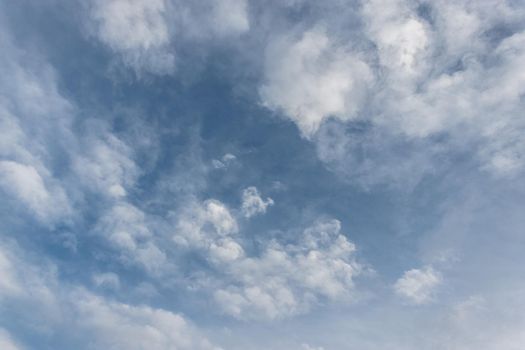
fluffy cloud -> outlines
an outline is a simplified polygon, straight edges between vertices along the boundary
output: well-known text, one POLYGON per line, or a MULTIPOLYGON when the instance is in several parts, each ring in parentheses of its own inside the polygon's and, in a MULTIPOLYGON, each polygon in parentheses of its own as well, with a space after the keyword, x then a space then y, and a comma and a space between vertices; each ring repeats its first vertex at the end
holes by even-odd
POLYGON ((174 237, 175 243, 185 246, 208 247, 217 240, 221 238, 226 238, 237 233, 238 229, 237 222, 228 209, 223 203, 215 200, 208 200, 200 204, 194 202, 178 220, 177 227, 177 233, 174 237))
POLYGON ((235 317, 243 319, 271 319, 287 317, 306 312, 315 304, 324 300, 345 302, 351 299, 354 288, 354 278, 362 272, 362 266, 354 260, 355 246, 340 233, 340 223, 336 219, 327 221, 320 221, 305 231, 296 244, 283 246, 275 242, 271 242, 258 257, 242 257, 226 267, 231 279, 230 285, 215 292, 215 298, 225 312, 235 317))
POLYGON ((108 1, 98 0, 92 0, 89 7, 89 27, 94 36, 109 48, 140 76, 143 71, 159 75, 173 74, 176 66, 176 54, 175 45, 189 42, 193 45, 202 43, 210 39, 235 37, 250 30, 250 24, 248 10, 248 2, 244 0, 208 0, 197 3, 175 0, 112 0, 108 1))
MULTIPOLYGON (((523 129, 521 114, 524 102, 516 96, 522 95, 523 33, 519 24, 525 16, 524 10, 510 1, 460 2, 439 1, 422 3, 402 0, 387 2, 369 0, 354 15, 359 16, 362 25, 349 31, 297 28, 302 33, 298 39, 279 35, 267 46, 263 81, 259 90, 262 101, 268 107, 282 113, 295 122, 303 134, 317 142, 320 158, 352 180, 370 185, 377 182, 395 183, 415 169, 415 175, 407 176, 417 181, 441 166, 432 159, 471 153, 481 169, 497 176, 511 177, 523 171, 523 143, 517 136, 523 129), (324 128, 333 128, 324 122, 333 116, 340 122, 338 136, 333 140, 324 128), (380 167, 391 158, 394 169, 386 171, 387 176, 373 174, 373 169, 380 167), (394 152, 402 143, 406 152, 397 156, 394 152), (366 41, 372 45, 348 45, 353 41, 366 41), (354 146, 363 148, 363 158, 354 146), (335 148, 341 152, 328 153, 335 148)), ((340 16, 349 16, 345 11, 340 14, 329 12, 334 24, 340 16)), ((318 23, 325 23, 326 19, 319 16, 318 23)))
POLYGON ((394 286, 394 289, 397 294, 416 304, 423 304, 431 301, 436 288, 442 283, 442 279, 441 274, 432 268, 428 266, 422 269, 413 269, 405 272, 402 277, 397 280, 394 286))
POLYGON ((98 38, 121 56, 125 63, 138 71, 143 69, 152 73, 161 74, 171 73, 175 65, 175 56, 173 50, 170 46, 170 30, 167 22, 166 13, 168 5, 164 0, 147 1, 143 0, 114 0, 108 1, 94 0, 92 4, 91 15, 98 38))
POLYGON ((265 68, 265 81, 259 90, 263 102, 267 107, 281 111, 297 124, 302 134, 307 137, 311 137, 326 118, 333 117, 343 120, 350 120, 356 117, 364 101, 368 87, 373 81, 372 73, 369 67, 356 55, 341 46, 334 43, 325 30, 318 27, 305 32, 299 39, 286 36, 275 40, 267 50, 265 68))
POLYGON ((288 317, 306 312, 314 305, 326 301, 339 301, 346 302, 351 300, 354 287, 354 279, 362 272, 363 266, 356 261, 354 255, 355 247, 341 232, 341 223, 336 220, 320 220, 297 237, 295 243, 284 245, 276 241, 265 241, 257 254, 249 254, 243 247, 244 237, 238 233, 238 225, 225 205, 215 200, 208 200, 199 205, 194 205, 191 210, 178 218, 177 233, 174 237, 176 243, 203 255, 214 269, 221 271, 220 275, 207 276, 205 284, 207 289, 213 292, 214 299, 224 313, 240 319, 274 319, 288 317))
POLYGON ((243 190, 242 197, 242 211, 245 217, 248 218, 258 214, 264 214, 269 206, 273 206, 274 202, 271 198, 267 198, 266 200, 262 199, 256 187, 251 186, 243 190))
POLYGON ((376 0, 364 1, 363 13, 366 25, 365 30, 369 33, 369 37, 374 41, 377 46, 377 50, 381 64, 387 68, 390 75, 394 75, 394 79, 400 79, 404 80, 408 78, 415 77, 420 73, 426 63, 425 56, 430 46, 429 28, 425 21, 417 16, 414 10, 415 5, 410 2, 402 0, 397 0, 386 3, 376 0))

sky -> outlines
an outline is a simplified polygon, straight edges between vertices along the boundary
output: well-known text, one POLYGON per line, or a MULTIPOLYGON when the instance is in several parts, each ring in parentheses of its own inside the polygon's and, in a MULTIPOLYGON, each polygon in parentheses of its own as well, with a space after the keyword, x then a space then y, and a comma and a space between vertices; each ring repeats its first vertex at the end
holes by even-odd
POLYGON ((525 2, 518 0, 197 0, 0 0, 0 350, 461 350, 522 350, 525 339, 525 2))

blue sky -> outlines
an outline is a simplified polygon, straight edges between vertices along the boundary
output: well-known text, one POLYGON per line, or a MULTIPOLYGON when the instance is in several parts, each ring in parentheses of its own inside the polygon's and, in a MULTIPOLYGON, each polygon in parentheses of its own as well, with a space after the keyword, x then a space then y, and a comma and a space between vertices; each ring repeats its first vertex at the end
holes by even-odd
POLYGON ((170 0, 0 1, 0 332, 1 350, 70 349, 376 350, 519 350, 525 342, 524 198, 525 133, 525 7, 521 1, 296 0, 270 1, 230 0, 170 0))

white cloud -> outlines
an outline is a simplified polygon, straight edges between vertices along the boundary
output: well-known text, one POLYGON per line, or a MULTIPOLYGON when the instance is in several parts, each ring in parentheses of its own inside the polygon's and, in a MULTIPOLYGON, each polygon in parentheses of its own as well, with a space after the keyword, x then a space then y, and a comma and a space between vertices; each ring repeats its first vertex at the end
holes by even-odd
POLYGON ((165 310, 152 308, 145 306, 135 306, 107 300, 86 292, 75 293, 76 300, 75 311, 77 315, 77 325, 86 335, 92 335, 86 348, 93 349, 108 348, 138 350, 142 349, 163 350, 173 349, 190 350, 220 349, 213 346, 194 329, 188 323, 182 316, 165 310))
MULTIPOLYGON (((84 289, 59 282, 53 267, 46 263, 35 266, 23 260, 24 252, 15 247, 10 247, 9 253, 5 246, 0 246, 0 268, 3 276, 6 271, 14 284, 18 284, 20 291, 16 293, 7 292, 0 283, 0 307, 10 313, 8 317, 15 317, 21 320, 28 320, 22 326, 29 325, 29 329, 34 335, 51 334, 61 337, 64 342, 73 341, 83 349, 143 349, 164 350, 173 349, 190 350, 219 349, 212 344, 182 316, 166 310, 144 306, 137 306, 103 298, 84 289), (44 330, 30 325, 34 323, 46 325, 44 330)), ((4 331, 0 327, 0 344, 3 349, 17 349, 4 331)))
POLYGON ((205 207, 205 219, 209 222, 214 226, 217 233, 222 236, 237 232, 238 231, 236 220, 232 216, 227 208, 223 204, 218 201, 213 200, 209 200, 204 203, 205 207))
POLYGON ((428 266, 422 269, 414 269, 406 271, 401 278, 397 280, 394 286, 394 289, 397 294, 416 304, 423 304, 431 301, 436 289, 442 282, 442 275, 431 267, 428 266))
POLYGON ((251 186, 243 190, 242 197, 242 211, 245 217, 248 218, 260 214, 264 214, 269 206, 273 206, 274 202, 271 198, 267 198, 266 200, 262 199, 256 187, 251 186))
MULTIPOLYGON (((237 222, 225 205, 219 201, 215 200, 206 200, 202 204, 196 203, 190 203, 187 208, 178 219, 176 233, 174 239, 176 243, 185 246, 209 249, 212 244, 221 244, 219 241, 232 248, 227 238, 232 235, 238 233, 238 226, 237 222)), ((218 245, 213 249, 219 249, 218 245)), ((230 248, 223 247, 225 250, 230 248)))
POLYGON ((214 293, 215 299, 225 313, 240 319, 271 319, 282 318, 306 312, 315 304, 324 300, 344 302, 350 300, 354 289, 354 278, 361 273, 362 266, 356 262, 353 255, 355 248, 340 232, 340 223, 336 220, 318 222, 312 227, 304 231, 303 235, 295 245, 282 246, 275 242, 269 244, 259 257, 244 257, 221 265, 231 281, 221 288, 214 293))
POLYGON ((302 344, 301 347, 302 350, 324 350, 324 348, 322 347, 314 347, 310 345, 305 343, 306 344, 302 344))
POLYGON ((2 278, 0 280, 0 299, 2 295, 14 295, 18 294, 22 292, 22 288, 20 284, 17 280, 17 277, 14 272, 14 268, 10 259, 8 255, 0 250, 0 274, 2 278))
POLYGON ((8 332, 4 329, 0 328, 0 348, 3 350, 21 350, 24 349, 17 344, 16 344, 8 332))
POLYGON ((370 68, 356 55, 333 41, 323 29, 315 28, 306 32, 297 40, 286 36, 275 40, 269 47, 266 53, 265 70, 265 81, 260 90, 260 95, 264 104, 269 108, 281 111, 297 124, 304 137, 311 137, 326 118, 333 117, 343 120, 350 120, 356 117, 359 112, 373 78, 370 68))
POLYGON ((91 16, 98 38, 121 56, 125 63, 138 71, 145 70, 152 73, 159 74, 171 73, 175 66, 175 56, 170 43, 170 29, 167 22, 166 13, 169 5, 163 0, 94 0, 92 5, 91 16))
POLYGON ((71 203, 62 184, 55 178, 51 164, 55 156, 49 149, 55 147, 59 148, 72 142, 70 130, 72 105, 58 93, 55 73, 48 63, 37 54, 24 52, 14 45, 8 36, 9 31, 0 26, 3 32, 0 36, 0 48, 4 54, 0 59, 0 73, 3 77, 0 87, 0 154, 1 159, 0 186, 3 192, 20 203, 42 223, 50 225, 67 218, 71 215, 71 203))
POLYGON ((166 257, 165 253, 159 248, 155 242, 153 234, 148 227, 146 214, 136 207, 126 202, 117 202, 97 223, 96 231, 100 233, 110 243, 117 249, 124 261, 139 264, 151 272, 159 272, 165 267, 166 257))
POLYGON ((25 205, 31 211, 35 214, 35 216, 44 222, 48 222, 52 221, 56 218, 67 215, 70 209, 68 203, 66 195, 61 189, 56 187, 51 190, 47 189, 43 179, 34 167, 22 164, 12 161, 0 161, 0 188, 25 205))
POLYGON ((83 183, 93 192, 102 194, 105 197, 118 199, 127 196, 127 188, 133 185, 138 175, 138 169, 132 158, 132 151, 129 146, 110 133, 105 132, 95 137, 88 137, 83 151, 74 158, 73 169, 80 180, 83 183))
POLYGON ((195 204, 177 219, 177 233, 173 240, 178 244, 203 255, 215 270, 221 271, 219 275, 205 275, 202 286, 208 292, 212 293, 215 301, 224 313, 239 319, 275 319, 288 317, 306 312, 314 305, 326 301, 347 302, 351 300, 354 289, 354 278, 362 272, 362 265, 356 262, 354 255, 355 247, 341 232, 341 223, 336 220, 320 220, 298 237, 295 243, 283 245, 275 241, 262 243, 259 252, 249 254, 243 247, 244 237, 238 234, 239 227, 224 204, 215 200, 208 200, 199 205, 195 204))
POLYGON ((250 25, 248 4, 247 0, 208 0, 195 3, 176 0, 92 0, 89 9, 89 24, 91 30, 98 39, 116 53, 126 65, 134 69, 137 74, 145 72, 161 75, 174 73, 176 65, 176 53, 175 46, 179 44, 199 44, 211 39, 235 37, 249 31, 250 25))
POLYGON ((394 183, 409 177, 410 188, 425 176, 441 168, 443 163, 435 159, 451 159, 458 155, 471 154, 481 171, 489 172, 496 177, 513 178, 525 170, 525 147, 521 137, 525 125, 520 117, 523 106, 523 61, 523 22, 525 11, 513 2, 436 1, 423 3, 403 0, 388 1, 368 0, 352 15, 359 16, 362 26, 342 29, 337 26, 349 14, 330 2, 327 10, 314 17, 318 27, 298 25, 294 30, 301 36, 284 35, 281 27, 270 39, 266 47, 263 76, 259 91, 262 102, 269 108, 280 112, 297 124, 302 134, 316 142, 322 160, 350 180, 361 184, 394 183), (337 120, 338 134, 333 141, 326 131, 320 138, 318 132, 330 118, 337 120), (395 155, 398 146, 406 150, 395 155))
POLYGON ((215 169, 226 169, 232 163, 236 160, 236 156, 232 154, 228 153, 227 152, 220 160, 218 159, 214 159, 212 160, 212 164, 215 169))
POLYGON ((212 4, 213 8, 212 13, 212 20, 216 29, 223 34, 237 34, 245 32, 249 30, 250 26, 248 15, 248 4, 246 0, 212 0, 212 4))
POLYGON ((389 74, 394 75, 394 79, 399 79, 404 80, 418 75, 427 61, 425 56, 430 46, 430 40, 429 29, 423 20, 418 18, 412 6, 409 2, 402 0, 397 0, 386 2, 378 0, 365 1, 363 9, 364 18, 370 38, 376 43, 381 64, 387 68, 389 74))

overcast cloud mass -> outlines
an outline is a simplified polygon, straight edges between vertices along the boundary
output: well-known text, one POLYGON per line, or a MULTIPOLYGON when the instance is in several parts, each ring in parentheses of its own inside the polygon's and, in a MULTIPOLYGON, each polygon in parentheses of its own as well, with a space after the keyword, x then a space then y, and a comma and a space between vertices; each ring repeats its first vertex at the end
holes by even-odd
POLYGON ((0 0, 0 350, 9 350, 467 350, 523 350, 525 346, 525 2, 517 0, 259 0, 0 0))

